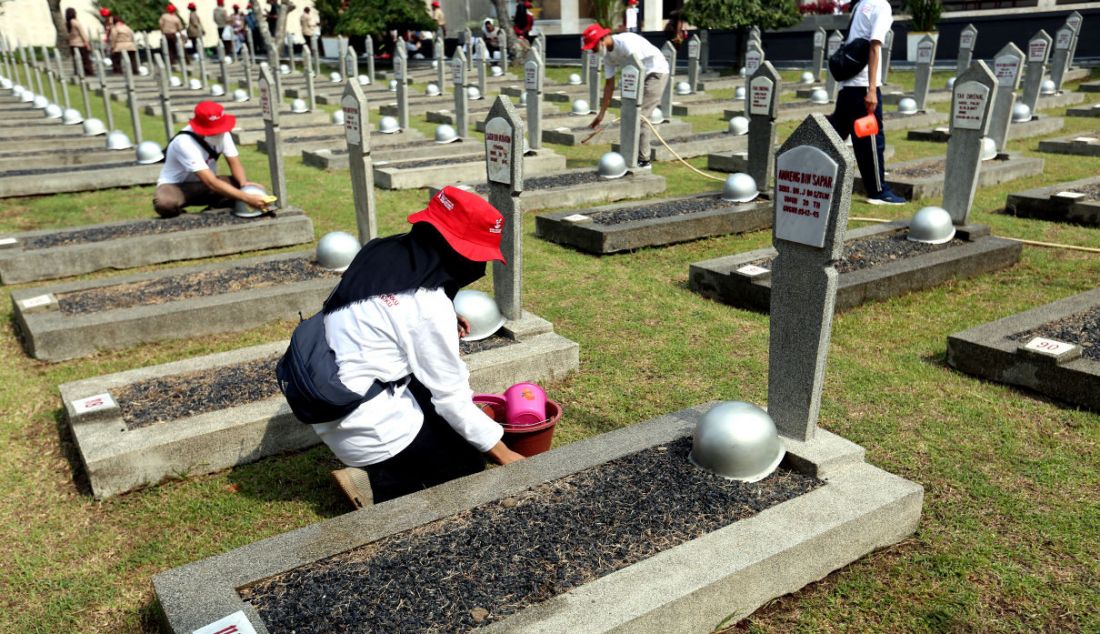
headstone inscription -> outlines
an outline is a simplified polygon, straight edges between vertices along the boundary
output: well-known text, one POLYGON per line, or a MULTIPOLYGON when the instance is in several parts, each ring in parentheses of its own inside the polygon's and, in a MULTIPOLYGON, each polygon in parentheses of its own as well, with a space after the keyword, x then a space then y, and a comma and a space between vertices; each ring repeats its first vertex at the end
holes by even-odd
POLYGON ((750 92, 750 85, 751 79, 763 62, 765 58, 762 48, 754 41, 750 41, 745 56, 745 69, 746 73, 745 84, 745 91, 746 97, 750 92))
POLYGON ((315 80, 312 61, 312 52, 308 46, 302 48, 302 66, 306 84, 307 104, 310 111, 316 110, 316 101, 315 80))
POLYGON ((967 224, 976 189, 981 160, 981 139, 988 131, 997 80, 986 64, 979 59, 964 73, 957 78, 953 91, 950 125, 945 171, 943 208, 949 213, 955 225, 967 224))
POLYGON ((170 140, 173 137, 174 131, 172 120, 172 111, 170 101, 170 89, 168 75, 164 59, 160 57, 156 57, 154 62, 157 70, 157 79, 158 83, 161 112, 163 119, 166 140, 170 140))
POLYGON ((93 51, 94 61, 103 101, 103 106, 105 113, 105 119, 108 131, 113 131, 115 128, 113 116, 113 111, 111 107, 111 96, 105 82, 104 60, 98 51, 93 51))
POLYGON ((440 27, 436 32, 433 42, 433 62, 436 72, 436 83, 441 95, 445 95, 446 91, 446 68, 444 37, 443 31, 440 27))
MULTIPOLYGON (((373 39, 371 35, 367 35, 364 40, 365 54, 367 57, 367 72, 370 83, 373 85, 376 80, 374 54, 375 53, 373 39)), ((356 74, 358 71, 356 68, 356 74)))
POLYGON ((91 103, 88 86, 84 73, 84 66, 82 58, 85 53, 78 48, 73 48, 72 52, 74 56, 74 63, 77 73, 77 80, 80 88, 84 110, 84 117, 91 117, 91 103))
POLYGON ((768 401, 768 411, 781 435, 805 442, 814 437, 817 426, 839 276, 833 264, 841 257, 851 201, 854 156, 822 114, 810 115, 792 134, 780 149, 776 161, 773 245, 778 253, 773 265, 770 303, 768 401))
POLYGON ((135 146, 141 143, 143 139, 140 117, 138 100, 135 93, 134 79, 132 68, 128 58, 124 57, 122 63, 127 100, 130 113, 133 136, 132 137, 135 146))
POLYGON ((1082 31, 1083 15, 1077 11, 1073 11, 1066 19, 1066 23, 1072 28, 1074 33, 1067 59, 1067 70, 1073 67, 1079 38, 1082 31))
POLYGON ((401 130, 407 130, 410 124, 409 122, 407 70, 408 66, 407 51, 402 45, 396 48, 397 54, 393 56, 394 75, 397 82, 396 91, 397 100, 398 120, 401 130))
MULTIPOLYGON (((641 99, 643 91, 644 71, 644 63, 635 55, 621 71, 621 101, 620 148, 628 169, 638 168, 639 142, 641 119, 641 99)), ((648 157, 649 148, 644 149, 648 157)))
POLYGON ((489 72, 488 50, 483 39, 478 37, 476 44, 478 58, 477 75, 477 84, 480 94, 484 96, 487 94, 486 85, 487 76, 489 72))
POLYGON ((1051 71, 1051 78, 1054 82, 1056 91, 1061 93, 1065 75, 1068 69, 1069 53, 1073 41, 1074 33, 1073 28, 1068 24, 1064 24, 1057 32, 1055 36, 1054 47, 1054 52, 1050 63, 1051 71))
POLYGON ((918 111, 924 112, 931 83, 935 54, 937 46, 937 40, 926 34, 917 44, 917 52, 914 96, 918 111))
POLYGON ((1024 53, 1013 43, 1009 42, 997 54, 994 61, 994 73, 997 80, 997 86, 990 121, 988 135, 995 143, 998 152, 1004 152, 1013 109, 1016 99, 1015 92, 1019 85, 1024 53))
POLYGON ((270 66, 263 62, 260 67, 259 96, 265 131, 265 140, 272 186, 272 194, 278 199, 273 205, 281 210, 289 205, 283 158, 280 146, 279 113, 279 105, 281 100, 275 91, 277 86, 270 66))
MULTIPOLYGON (((826 44, 826 58, 830 57, 840 48, 843 43, 843 37, 839 31, 834 31, 828 38, 826 44)), ((838 83, 830 72, 826 71, 826 76, 825 89, 829 97, 830 102, 835 102, 838 89, 838 83)))
POLYGON ((824 55, 827 33, 823 27, 819 27, 814 31, 813 38, 813 59, 811 71, 815 81, 820 81, 824 62, 824 55))
POLYGON ((748 150, 747 172, 755 181, 759 190, 763 190, 768 187, 772 179, 774 149, 776 145, 776 127, 775 122, 778 115, 779 94, 781 85, 781 78, 778 72, 770 62, 764 61, 750 79, 746 111, 749 115, 748 150))
POLYGON ((355 76, 345 79, 345 86, 340 103, 344 114, 344 122, 355 211, 359 240, 362 245, 376 237, 378 233, 373 185, 373 171, 371 155, 369 124, 369 104, 355 76))
POLYGON ((971 24, 967 24, 960 33, 959 50, 957 60, 956 77, 965 71, 970 66, 972 59, 978 33, 977 29, 971 24))
MULTIPOLYGON (((667 42, 662 46, 661 51, 670 69, 669 78, 665 85, 662 95, 660 104, 660 108, 665 120, 668 120, 672 113, 673 94, 676 81, 675 73, 677 58, 677 54, 675 46, 671 42, 667 42)), ((654 123, 661 123, 664 121, 654 121, 654 123)))
POLYGON ((462 138, 468 138, 469 126, 468 96, 466 91, 467 71, 465 53, 461 47, 457 47, 451 60, 452 82, 454 87, 455 113, 455 126, 457 134, 462 138))
MULTIPOLYGON (((593 53, 589 59, 589 64, 586 75, 587 79, 589 106, 593 109, 598 109, 602 93, 602 87, 600 84, 600 79, 602 60, 602 56, 593 53)), ((540 60, 544 59, 541 50, 539 52, 540 60)))
POLYGON ((524 86, 526 94, 526 110, 528 126, 528 145, 531 150, 541 150, 541 123, 543 106, 542 101, 543 88, 541 71, 540 67, 542 63, 536 49, 530 49, 524 64, 524 86))
POLYGON ((64 81, 63 63, 61 57, 60 49, 54 48, 53 51, 56 73, 60 83, 60 90, 62 97, 64 109, 67 109, 71 108, 71 101, 68 89, 64 81))
POLYGON ((885 36, 880 55, 881 59, 881 86, 887 85, 892 57, 892 49, 894 38, 894 34, 893 30, 888 30, 885 36))
POLYGON ((694 34, 688 39, 688 82, 692 93, 696 92, 698 88, 700 65, 701 42, 698 36, 694 34))
POLYGON ((1041 30, 1028 41, 1026 73, 1024 87, 1021 103, 1028 106, 1030 112, 1034 115, 1036 111, 1045 69, 1052 43, 1052 38, 1045 30, 1041 30))
POLYGON ((519 197, 523 190, 523 158, 522 141, 524 134, 522 121, 507 97, 498 96, 488 114, 485 126, 485 138, 487 179, 489 186, 488 200, 504 217, 503 227, 492 229, 502 231, 501 251, 508 264, 493 262, 493 277, 494 297, 501 312, 507 319, 516 320, 522 316, 522 239, 523 230, 522 213, 519 197))

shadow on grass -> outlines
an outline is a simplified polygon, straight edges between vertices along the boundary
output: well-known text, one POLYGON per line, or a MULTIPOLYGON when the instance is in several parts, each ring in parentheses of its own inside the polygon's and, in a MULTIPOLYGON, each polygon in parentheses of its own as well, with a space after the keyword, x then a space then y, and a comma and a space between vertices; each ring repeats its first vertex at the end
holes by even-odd
POLYGON ((302 501, 308 504, 313 512, 322 517, 334 517, 353 510, 340 493, 331 476, 331 471, 344 467, 325 446, 317 446, 306 450, 275 455, 253 463, 238 466, 231 469, 227 478, 238 494, 264 502, 302 501))
POLYGON ((70 427, 68 423, 64 407, 60 407, 53 411, 53 419, 58 442, 58 447, 69 466, 73 483, 80 495, 91 497, 93 494, 89 479, 70 427))

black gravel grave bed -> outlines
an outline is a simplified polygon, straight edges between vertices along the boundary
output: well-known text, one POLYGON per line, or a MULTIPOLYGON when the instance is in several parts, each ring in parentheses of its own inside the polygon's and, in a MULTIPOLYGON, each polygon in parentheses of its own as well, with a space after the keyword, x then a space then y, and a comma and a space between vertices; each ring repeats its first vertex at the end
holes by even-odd
MULTIPOLYGON (((594 169, 589 171, 554 174, 529 178, 524 178, 524 188, 528 190, 579 185, 605 180, 609 183, 622 179, 601 179, 594 169)), ((475 191, 486 194, 489 190, 489 183, 482 183, 475 186, 475 191)))
POLYGON ((339 139, 343 137, 343 131, 339 128, 334 127, 334 131, 330 132, 320 132, 313 134, 296 136, 280 139, 283 142, 289 143, 314 141, 318 140, 339 139))
POLYGON ((717 209, 735 207, 738 203, 723 201, 718 195, 710 197, 668 201, 650 205, 640 206, 633 206, 590 214, 594 222, 601 225, 615 225, 632 221, 688 215, 717 209))
MULTIPOLYGON (((282 354, 278 354, 256 360, 178 375, 151 379, 131 384, 113 393, 128 429, 132 430, 159 423, 240 406, 277 396, 280 392, 275 377, 275 367, 282 354)), ((460 342, 460 353, 464 355, 515 344, 516 340, 500 335, 494 335, 475 342, 460 342)))
POLYGON ((518 611, 806 493, 824 484, 813 478, 783 469, 754 484, 726 480, 689 464, 690 438, 675 442, 641 451, 532 488, 511 498, 493 502, 289 571, 241 590, 241 597, 255 606, 268 629, 274 632, 360 632, 364 633, 465 632, 502 619, 518 611))
POLYGON ((895 167, 888 170, 888 178, 898 176, 912 178, 916 178, 940 175, 945 174, 946 164, 946 159, 939 158, 904 167, 895 167))
POLYGON ((1010 339, 1022 342, 1026 342, 1035 337, 1042 337, 1079 345, 1082 349, 1082 356, 1100 362, 1100 305, 1086 311, 1072 315, 1027 331, 1012 335, 1010 339))
POLYGON ((35 175, 45 175, 49 174, 77 172, 127 167, 139 167, 133 160, 124 162, 69 166, 69 165, 45 168, 34 168, 18 170, 12 170, 0 172, 0 178, 17 177, 35 175))
POLYGON ((405 160, 396 159, 384 162, 379 161, 375 163, 375 167, 403 170, 433 166, 484 161, 484 154, 474 153, 467 155, 457 155, 443 158, 405 161, 405 160))
POLYGON ((287 284, 325 277, 339 278, 340 273, 324 269, 306 258, 296 258, 166 277, 144 281, 63 293, 57 296, 59 308, 64 314, 84 314, 143 305, 151 305, 287 284))
MULTIPOLYGON (((879 235, 846 242, 841 259, 835 263, 836 271, 841 274, 869 268, 899 260, 962 245, 965 241, 957 237, 946 243, 940 244, 929 244, 907 240, 908 229, 900 229, 887 235, 879 235)), ((771 257, 752 262, 757 266, 771 269, 775 258, 771 257)))
POLYGON ((1078 193, 1085 194, 1088 200, 1100 200, 1100 183, 1096 183, 1094 184, 1074 187, 1071 191, 1078 193))
POLYGON ((167 233, 195 229, 253 222, 256 218, 248 219, 240 218, 229 213, 201 213, 183 215, 168 219, 148 219, 105 227, 97 227, 58 232, 39 236, 24 241, 24 248, 28 250, 49 248, 105 241, 113 239, 167 233))

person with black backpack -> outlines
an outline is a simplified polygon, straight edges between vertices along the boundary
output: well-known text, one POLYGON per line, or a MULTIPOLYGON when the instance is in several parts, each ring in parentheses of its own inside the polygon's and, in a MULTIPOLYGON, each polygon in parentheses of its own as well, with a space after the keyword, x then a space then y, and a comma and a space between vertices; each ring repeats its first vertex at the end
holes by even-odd
POLYGON ((843 140, 852 134, 855 120, 871 114, 877 119, 879 133, 870 138, 853 137, 853 149, 868 198, 868 203, 884 205, 899 205, 907 202, 891 190, 885 180, 884 158, 885 140, 882 116, 881 91, 881 47, 887 33, 892 27, 893 20, 891 6, 887 0, 854 0, 851 5, 852 17, 846 42, 829 60, 829 70, 840 85, 834 112, 827 118, 843 140))
POLYGON ((264 210, 268 203, 264 196, 240 190, 249 183, 230 132, 236 124, 235 116, 224 112, 223 106, 210 100, 197 103, 190 123, 171 139, 165 152, 165 161, 157 182, 153 204, 157 215, 167 218, 179 216, 187 206, 200 206, 229 207, 233 201, 242 201, 254 209, 264 210), (216 173, 218 157, 225 155, 232 177, 219 177, 216 173))

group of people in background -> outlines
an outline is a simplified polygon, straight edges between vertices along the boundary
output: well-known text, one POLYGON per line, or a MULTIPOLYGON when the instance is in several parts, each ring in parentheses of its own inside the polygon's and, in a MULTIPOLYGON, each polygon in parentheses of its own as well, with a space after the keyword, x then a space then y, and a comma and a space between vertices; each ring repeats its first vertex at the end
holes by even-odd
MULTIPOLYGON (((137 73, 138 65, 136 43, 134 32, 119 16, 113 14, 110 9, 104 8, 100 10, 100 15, 104 22, 104 38, 111 56, 113 72, 120 75, 123 71, 123 57, 129 61, 133 72, 137 73)), ((80 62, 74 57, 74 72, 83 71, 84 75, 89 76, 93 74, 91 42, 87 29, 78 20, 76 10, 69 7, 65 13, 65 24, 69 47, 80 50, 80 62), (82 68, 77 69, 75 64, 82 63, 82 68)))

